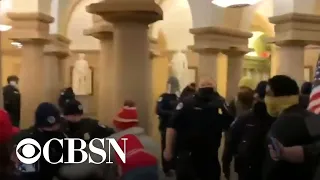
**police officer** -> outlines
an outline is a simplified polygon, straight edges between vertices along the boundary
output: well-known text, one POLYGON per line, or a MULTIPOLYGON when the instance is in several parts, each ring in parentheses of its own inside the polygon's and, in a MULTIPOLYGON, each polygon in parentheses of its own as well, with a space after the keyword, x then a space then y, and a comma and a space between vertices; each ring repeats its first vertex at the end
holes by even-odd
POLYGON ((201 80, 198 93, 190 98, 185 99, 177 105, 176 110, 168 126, 166 136, 166 148, 164 154, 165 158, 168 160, 172 159, 173 141, 176 140, 175 145, 177 152, 177 160, 176 174, 178 180, 193 180, 197 179, 202 180, 220 180, 220 166, 218 158, 218 151, 220 144, 223 129, 227 129, 234 118, 229 113, 225 101, 215 90, 214 83, 211 78, 206 78, 201 80))
POLYGON ((12 123, 14 126, 19 127, 20 121, 20 93, 18 87, 19 78, 17 76, 13 75, 7 78, 8 85, 6 85, 3 89, 4 106, 5 110, 9 113, 11 117, 12 123))
POLYGON ((75 94, 72 88, 70 87, 66 88, 65 88, 61 90, 60 95, 58 101, 59 106, 62 111, 65 105, 68 101, 76 99, 75 98, 75 94))
MULTIPOLYGON (((157 114, 160 121, 159 124, 159 129, 161 136, 161 142, 162 154, 165 148, 165 135, 169 120, 171 117, 174 111, 178 101, 178 98, 175 92, 169 90, 167 93, 163 93, 159 98, 156 108, 156 114, 157 114)), ((170 170, 173 169, 173 162, 171 161, 167 161, 162 157, 162 166, 164 173, 168 176, 170 176, 170 170)))
MULTIPOLYGON (((16 145, 22 140, 26 138, 31 138, 37 141, 42 148, 50 139, 54 138, 61 139, 65 138, 64 134, 60 130, 60 124, 61 120, 60 113, 57 107, 50 103, 41 103, 38 107, 35 113, 35 123, 33 127, 22 131, 14 138, 14 142, 16 145)), ((45 160, 42 155, 37 162, 33 164, 25 164, 21 162, 17 162, 17 167, 22 180, 37 180, 52 179, 58 175, 60 164, 51 164, 45 160)), ((63 149, 61 145, 56 141, 52 141, 49 148, 49 157, 52 162, 58 162, 63 154, 63 149)), ((22 150, 24 146, 17 149, 19 153, 23 156, 22 150)), ((35 155, 39 153, 36 149, 35 155)), ((15 150, 12 154, 15 155, 15 150)))
POLYGON ((109 128, 101 124, 96 120, 86 117, 83 116, 83 108, 82 104, 78 101, 74 99, 67 102, 63 110, 63 116, 64 118, 67 122, 67 129, 66 133, 68 137, 75 138, 80 138, 88 142, 95 138, 104 138, 109 136, 115 132, 112 128, 109 128))
MULTIPOLYGON (((93 138, 105 138, 116 132, 113 129, 100 124, 97 120, 86 117, 83 116, 83 107, 81 103, 74 99, 65 103, 63 111, 63 116, 67 123, 66 131, 65 132, 69 138, 79 138, 85 140, 88 145, 93 138)), ((76 173, 80 174, 81 173, 85 176, 81 179, 99 180, 104 178, 104 174, 100 172, 105 170, 104 166, 99 166, 99 171, 96 165, 92 164, 87 164, 87 165, 82 166, 86 168, 84 170, 80 165, 80 170, 75 166, 71 167, 72 165, 68 167, 66 166, 61 169, 60 180, 69 179, 75 179, 72 177, 70 177, 66 171, 72 171, 69 169, 76 169, 76 171, 82 171, 76 173)), ((81 152, 75 152, 75 160, 78 161, 81 159, 81 152)), ((80 143, 75 142, 75 148, 80 148, 80 143)))

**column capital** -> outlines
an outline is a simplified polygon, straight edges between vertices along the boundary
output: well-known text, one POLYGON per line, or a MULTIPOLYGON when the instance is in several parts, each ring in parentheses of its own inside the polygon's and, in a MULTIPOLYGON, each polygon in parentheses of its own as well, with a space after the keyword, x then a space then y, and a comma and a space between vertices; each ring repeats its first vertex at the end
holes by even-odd
POLYGON ((270 17, 269 20, 271 23, 275 24, 275 35, 274 42, 277 44, 285 44, 289 41, 301 41, 305 41, 307 45, 308 44, 320 44, 320 15, 307 14, 301 13, 289 13, 287 14, 270 17))
POLYGON ((302 40, 286 40, 278 41, 274 38, 270 38, 266 41, 269 43, 274 44, 280 47, 285 46, 299 46, 303 47, 307 46, 310 42, 302 40))
POLYGON ((190 47, 198 51, 213 51, 210 49, 228 50, 233 47, 238 47, 236 48, 242 49, 247 48, 248 44, 248 40, 251 36, 252 38, 252 33, 236 29, 214 26, 216 27, 210 27, 196 28, 190 29, 190 33, 194 35, 194 40, 195 42, 194 47, 190 47), (202 49, 207 49, 205 50, 200 50, 202 49))
POLYGON ((46 45, 45 45, 44 49, 44 53, 47 55, 51 55, 55 56, 59 59, 63 59, 70 55, 69 45, 71 41, 67 38, 62 35, 58 34, 50 34, 49 39, 50 41, 51 42, 46 45))
POLYGON ((248 53, 254 51, 254 49, 249 48, 245 48, 231 47, 231 48, 227 50, 223 50, 223 53, 228 56, 243 56, 248 53))
POLYGON ((105 25, 101 25, 95 26, 95 24, 92 28, 86 29, 82 33, 86 36, 92 36, 100 40, 105 39, 112 39, 113 35, 113 27, 111 26, 105 25))
POLYGON ((102 18, 100 16, 96 15, 92 15, 93 26, 91 28, 87 29, 84 30, 83 33, 85 36, 92 36, 100 40, 106 39, 110 39, 113 38, 113 25, 102 18))
POLYGON ((11 40, 17 41, 21 43, 48 43, 49 41, 49 24, 53 22, 54 18, 50 16, 43 13, 38 12, 32 13, 8 12, 7 16, 10 20, 11 18, 13 29, 9 32, 9 36, 11 40))
POLYGON ((221 49, 209 47, 204 47, 193 45, 192 46, 188 46, 189 49, 200 54, 217 54, 223 50, 221 49))
POLYGON ((104 19, 111 22, 127 21, 139 22, 143 23, 148 24, 155 22, 159 20, 162 20, 163 16, 163 12, 160 6, 152 0, 144 0, 137 2, 138 1, 126 0, 121 1, 115 0, 107 0, 109 1, 104 1, 96 3, 89 4, 86 8, 86 12, 99 15, 104 19))

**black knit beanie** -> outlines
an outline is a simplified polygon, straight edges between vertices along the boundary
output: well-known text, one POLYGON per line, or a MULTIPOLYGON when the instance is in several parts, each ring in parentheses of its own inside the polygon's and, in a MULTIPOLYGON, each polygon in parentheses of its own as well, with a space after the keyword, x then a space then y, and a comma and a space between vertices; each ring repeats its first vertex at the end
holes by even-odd
POLYGON ((299 88, 295 80, 285 75, 278 75, 274 76, 268 80, 268 84, 271 90, 273 91, 275 97, 276 96, 285 96, 298 95, 299 93, 299 88))
POLYGON ((257 86, 255 90, 255 94, 256 92, 259 96, 259 98, 264 99, 266 92, 266 88, 268 84, 268 82, 266 81, 260 81, 257 86))

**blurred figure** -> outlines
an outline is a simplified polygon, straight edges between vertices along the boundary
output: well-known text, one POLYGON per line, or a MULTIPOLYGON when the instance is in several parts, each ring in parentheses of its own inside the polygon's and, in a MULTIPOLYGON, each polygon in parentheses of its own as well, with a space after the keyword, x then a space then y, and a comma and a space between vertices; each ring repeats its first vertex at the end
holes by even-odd
POLYGON ((159 180, 160 178, 158 162, 156 157, 146 151, 140 141, 136 136, 131 134, 128 134, 123 136, 117 141, 123 151, 124 149, 124 142, 120 139, 123 138, 127 138, 126 142, 126 146, 125 146, 127 154, 126 155, 126 163, 123 163, 119 156, 117 154, 115 163, 116 162, 118 166, 119 174, 119 179, 122 180, 159 180))
POLYGON ((157 103, 156 110, 156 114, 158 115, 159 121, 159 129, 161 136, 161 146, 162 154, 161 152, 162 158, 162 167, 164 172, 167 176, 171 176, 172 174, 171 170, 175 169, 174 168, 174 162, 172 161, 166 161, 163 157, 163 152, 165 148, 165 135, 169 120, 171 118, 176 106, 178 103, 178 98, 174 89, 171 89, 169 85, 167 92, 162 94, 159 98, 157 103))
POLYGON ((303 108, 307 109, 309 104, 309 100, 312 89, 312 83, 310 82, 304 82, 301 87, 300 93, 299 102, 302 106, 303 108))
MULTIPOLYGON (((314 137, 310 133, 306 121, 313 114, 309 112, 301 106, 299 104, 299 88, 296 81, 285 75, 277 75, 268 80, 268 83, 265 100, 268 112, 272 117, 277 117, 277 120, 272 125, 268 134, 269 139, 277 139, 285 146, 294 146, 304 144, 309 144, 313 143, 314 137)), ((313 169, 312 165, 306 162, 297 164, 284 161, 275 161, 268 155, 266 158, 263 176, 265 180, 281 180, 285 179, 296 180, 312 180, 313 174, 313 169)))
POLYGON ((75 93, 74 93, 72 88, 70 87, 66 88, 65 88, 61 90, 60 95, 58 101, 59 108, 62 110, 64 109, 65 104, 71 100, 75 100, 75 93))
POLYGON ((4 108, 9 114, 11 118, 13 126, 19 127, 20 123, 20 115, 21 101, 21 97, 20 92, 18 88, 19 79, 17 76, 13 75, 7 78, 8 85, 7 85, 3 88, 3 92, 4 108))
POLYGON ((69 137, 73 138, 77 138, 84 139, 88 144, 92 139, 97 138, 103 138, 107 137, 111 135, 116 132, 113 129, 101 124, 98 120, 92 119, 88 117, 84 117, 83 112, 83 108, 82 104, 78 101, 74 99, 67 102, 64 107, 63 112, 63 116, 64 118, 67 122, 67 127, 66 132, 68 136, 69 137))
POLYGON ((230 109, 234 117, 238 117, 252 108, 254 92, 255 85, 253 79, 249 77, 244 77, 239 81, 238 88, 239 86, 239 91, 236 97, 230 103, 230 109))
POLYGON ((193 180, 197 179, 202 180, 208 180, 206 179, 216 180, 220 180, 220 166, 218 158, 218 150, 220 145, 222 130, 228 128, 233 119, 227 108, 225 100, 215 91, 215 84, 211 78, 203 78, 200 83, 199 89, 196 95, 184 99, 177 105, 176 110, 169 124, 166 134, 166 148, 164 152, 164 156, 167 160, 171 160, 175 149, 177 152, 176 172, 177 180, 193 180))
POLYGON ((184 88, 181 94, 179 99, 181 100, 187 97, 194 95, 196 92, 196 83, 190 83, 189 85, 184 88))
MULTIPOLYGON (((37 108, 35 114, 35 123, 33 127, 26 130, 22 130, 14 139, 14 144, 16 145, 22 140, 26 138, 31 138, 37 141, 42 148, 46 142, 53 138, 61 139, 65 138, 65 134, 60 131, 60 124, 61 120, 60 113, 57 107, 50 103, 45 102, 40 104, 37 108)), ((17 167, 19 171, 21 179, 26 180, 37 180, 52 179, 58 175, 58 171, 60 167, 61 163, 55 164, 51 164, 45 160, 43 156, 34 164, 29 164, 19 163, 17 167)), ((60 144, 60 143, 56 141, 52 141, 50 145, 50 157, 49 157, 52 162, 58 162, 63 153, 63 149, 60 144)), ((17 151, 22 155, 22 147, 17 151)))
POLYGON ((0 112, 0 163, 0 174, 1 180, 18 180, 18 179, 14 172, 15 170, 15 165, 11 158, 11 153, 13 150, 12 144, 11 143, 12 137, 18 133, 19 129, 13 126, 10 119, 9 114, 5 111, 1 109, 0 112))
MULTIPOLYGON (((129 134, 136 136, 143 145, 148 153, 150 153, 159 159, 160 151, 160 147, 158 147, 157 143, 153 141, 151 137, 146 134, 143 128, 138 127, 138 116, 134 101, 128 100, 124 102, 124 106, 114 119, 113 123, 114 123, 116 131, 117 132, 108 137, 118 140, 123 136, 129 134)), ((91 177, 90 175, 94 175, 100 167, 96 165, 91 163, 85 162, 80 164, 76 164, 65 166, 60 170, 60 176, 70 179, 81 179, 91 177)), ((104 148, 100 142, 94 141, 94 146, 101 149, 105 150, 106 154, 109 154, 109 147, 106 143, 104 148)), ((99 155, 92 153, 91 158, 96 161, 101 161, 101 157, 99 155)), ((111 149, 110 157, 110 161, 113 162, 115 161, 115 153, 111 149)), ((115 179, 113 172, 106 172, 111 174, 105 174, 110 179, 115 179)))
POLYGON ((265 155, 265 141, 267 133, 271 125, 275 119, 270 116, 267 112, 266 105, 264 101, 266 91, 267 81, 261 81, 257 86, 255 90, 255 102, 252 109, 237 118, 231 126, 230 130, 229 130, 223 155, 223 171, 226 179, 230 179, 230 164, 234 155, 235 159, 235 170, 238 174, 238 180, 262 180, 262 170, 263 162, 265 155))

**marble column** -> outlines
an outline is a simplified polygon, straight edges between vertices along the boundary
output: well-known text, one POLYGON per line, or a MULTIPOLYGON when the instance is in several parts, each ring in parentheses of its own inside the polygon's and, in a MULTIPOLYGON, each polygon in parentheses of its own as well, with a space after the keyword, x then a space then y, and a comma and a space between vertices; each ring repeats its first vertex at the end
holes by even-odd
POLYGON ((110 0, 92 4, 87 7, 87 11, 93 14, 97 14, 107 21, 113 23, 114 30, 113 41, 114 42, 113 47, 114 58, 117 62, 115 68, 115 86, 113 87, 115 92, 115 108, 120 108, 123 104, 124 100, 131 99, 136 102, 139 118, 139 124, 148 131, 151 127, 149 121, 152 121, 153 108, 152 107, 152 63, 149 57, 148 25, 154 22, 162 19, 162 9, 152 0, 142 0, 138 1, 134 0, 125 0, 121 1, 115 0, 110 0))
POLYGON ((287 75, 296 80, 300 87, 304 81, 304 48, 306 44, 302 41, 298 41, 292 42, 294 41, 289 41, 285 43, 278 44, 279 48, 277 48, 278 57, 279 59, 278 66, 276 70, 276 74, 280 74, 287 75))
POLYGON ((272 61, 272 67, 277 69, 272 71, 276 74, 284 74, 289 76, 296 80, 300 86, 304 80, 304 46, 311 44, 319 44, 320 40, 320 26, 318 25, 320 22, 320 16, 311 14, 293 12, 275 16, 269 18, 270 23, 275 24, 275 36, 271 41, 280 47, 276 49, 277 57, 277 61, 272 61))
POLYGON ((50 102, 56 104, 58 103, 58 98, 60 94, 60 90, 63 88, 63 84, 64 78, 62 73, 63 69, 62 70, 60 65, 63 60, 67 57, 69 56, 69 48, 70 40, 63 36, 58 34, 51 34, 49 38, 50 42, 45 46, 44 51, 45 56, 44 59, 44 68, 45 73, 44 77, 45 89, 45 101, 50 102))
POLYGON ((238 51, 234 51, 230 50, 231 51, 227 51, 223 52, 227 55, 228 59, 227 64, 227 88, 226 97, 227 101, 231 101, 236 95, 238 91, 238 84, 242 76, 244 56, 247 52, 238 51))
POLYGON ((219 49, 209 49, 202 48, 204 49, 199 48, 196 48, 191 46, 190 48, 195 52, 197 52, 199 56, 198 75, 198 82, 200 82, 200 79, 204 77, 210 77, 216 82, 217 82, 218 76, 217 72, 218 64, 218 55, 220 51, 219 49))
POLYGON ((46 94, 45 81, 44 56, 43 49, 44 51, 44 45, 49 42, 49 24, 53 22, 54 19, 52 17, 42 13, 8 13, 8 17, 12 20, 12 24, 13 28, 10 32, 10 36, 12 40, 22 43, 23 47, 21 48, 22 54, 21 59, 20 81, 21 103, 21 127, 24 128, 28 127, 33 124, 34 118, 34 113, 38 105, 46 99, 45 96, 46 94))
POLYGON ((114 94, 115 90, 115 65, 116 61, 113 58, 113 29, 112 24, 108 23, 98 16, 94 14, 93 19, 93 27, 84 31, 84 35, 91 36, 98 39, 100 43, 100 47, 99 70, 98 68, 99 78, 98 101, 97 119, 110 126, 112 125, 113 118, 117 112, 118 109, 115 106, 115 98, 114 94))

